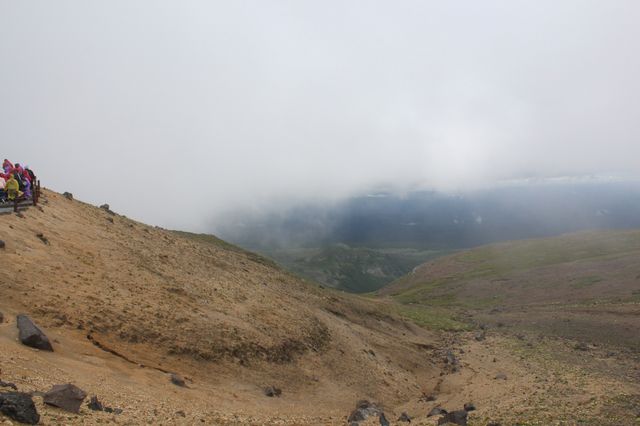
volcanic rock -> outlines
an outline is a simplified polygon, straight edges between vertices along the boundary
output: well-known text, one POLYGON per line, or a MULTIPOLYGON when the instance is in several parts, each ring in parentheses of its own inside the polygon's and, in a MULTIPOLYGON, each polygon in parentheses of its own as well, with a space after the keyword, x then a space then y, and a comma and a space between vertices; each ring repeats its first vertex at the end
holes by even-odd
POLYGON ((43 403, 57 407, 69 412, 75 413, 79 413, 80 407, 87 395, 84 391, 72 384, 65 384, 61 385, 54 385, 51 390, 45 393, 43 397, 43 403))
POLYGON ((278 388, 274 386, 269 386, 264 389, 264 394, 269 397, 278 397, 280 396, 282 392, 281 389, 278 388))
POLYGON ((32 321, 29 317, 23 314, 17 315, 17 326, 19 330, 19 339, 23 345, 47 351, 54 351, 48 338, 32 321))
POLYGON ((33 401, 31 395, 25 393, 13 392, 7 393, 0 393, 0 413, 14 420, 22 423, 35 425, 39 422, 40 418, 33 401))
POLYGON ((459 410, 452 412, 448 413, 442 418, 438 420, 438 425, 445 425, 450 423, 461 426, 467 426, 467 419, 468 415, 467 411, 463 410, 459 410))

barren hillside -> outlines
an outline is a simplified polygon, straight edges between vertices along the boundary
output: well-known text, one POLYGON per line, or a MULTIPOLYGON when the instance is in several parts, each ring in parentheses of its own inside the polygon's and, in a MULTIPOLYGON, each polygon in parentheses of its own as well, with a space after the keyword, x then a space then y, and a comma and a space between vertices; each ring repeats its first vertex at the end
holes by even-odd
MULTIPOLYGON (((0 237, 7 245, 0 253, 0 309, 6 320, 0 327, 2 378, 21 382, 30 390, 42 391, 57 381, 71 381, 85 387, 87 392, 112 398, 111 404, 131 406, 125 395, 135 394, 134 400, 143 399, 139 411, 155 421, 171 419, 176 411, 257 416, 259 423, 282 416, 317 423, 319 418, 327 422, 342 422, 358 399, 368 398, 392 406, 420 393, 420 383, 440 371, 426 349, 434 343, 434 335, 395 316, 385 305, 317 287, 287 273, 265 259, 233 247, 213 237, 175 232, 151 227, 46 190, 41 208, 31 208, 20 217, 14 214, 0 216, 0 237), (54 353, 35 352, 16 343, 15 314, 28 313, 54 340, 54 353), (175 372, 187 377, 191 392, 171 386, 167 373, 175 372), (262 388, 273 385, 283 390, 280 398, 266 398, 262 388)), ((127 409, 119 418, 139 415, 127 409)))

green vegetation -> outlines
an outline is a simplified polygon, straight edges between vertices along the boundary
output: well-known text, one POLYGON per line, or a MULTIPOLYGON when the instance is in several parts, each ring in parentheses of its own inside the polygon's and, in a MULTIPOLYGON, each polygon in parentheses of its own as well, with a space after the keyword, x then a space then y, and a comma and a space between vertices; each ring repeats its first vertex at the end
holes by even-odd
POLYGON ((455 319, 450 310, 441 309, 416 305, 395 305, 398 314, 407 319, 422 327, 435 330, 456 331, 465 331, 471 329, 471 326, 455 319))
POLYGON ((420 268, 380 290, 377 294, 390 296, 400 304, 417 304, 434 307, 484 309, 505 305, 520 305, 530 303, 585 303, 596 300, 613 300, 620 302, 637 300, 637 295, 633 293, 640 281, 640 269, 635 268, 640 257, 640 231, 594 231, 566 235, 552 238, 507 242, 480 247, 433 260, 426 267, 420 268))
POLYGON ((451 253, 451 251, 424 250, 409 248, 377 248, 351 247, 344 244, 337 244, 322 248, 312 248, 277 250, 264 253, 274 259, 286 268, 308 279, 336 288, 356 293, 363 293, 375 291, 410 271, 416 266, 430 259, 451 253))

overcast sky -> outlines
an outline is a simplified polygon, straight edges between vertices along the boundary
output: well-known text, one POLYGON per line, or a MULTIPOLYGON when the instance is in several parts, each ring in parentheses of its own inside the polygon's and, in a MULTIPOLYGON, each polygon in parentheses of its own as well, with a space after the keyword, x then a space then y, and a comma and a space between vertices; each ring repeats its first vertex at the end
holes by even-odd
POLYGON ((489 185, 505 179, 592 174, 637 175, 640 163, 640 8, 638 0, 504 1, 266 1, 18 1, 0 0, 0 156, 30 164, 48 187, 94 203, 109 202, 115 210, 155 225, 205 231, 216 214, 225 209, 293 199, 340 197, 375 187, 458 189, 489 185))

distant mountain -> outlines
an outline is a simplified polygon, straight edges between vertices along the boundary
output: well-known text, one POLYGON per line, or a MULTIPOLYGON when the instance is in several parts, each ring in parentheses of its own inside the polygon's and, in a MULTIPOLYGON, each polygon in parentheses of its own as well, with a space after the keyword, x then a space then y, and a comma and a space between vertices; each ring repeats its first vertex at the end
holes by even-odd
POLYGON ((282 210, 276 208, 256 214, 235 212, 216 226, 216 233, 228 240, 247 248, 272 250, 280 248, 323 247, 341 243, 354 247, 384 248, 459 249, 500 241, 548 236, 588 229, 623 229, 640 227, 640 184, 636 182, 595 182, 563 183, 509 186, 480 191, 455 194, 423 191, 400 195, 381 193, 354 197, 332 205, 312 204, 300 205, 282 210))
POLYGON ((402 195, 380 192, 351 198, 332 205, 308 204, 281 210, 275 209, 254 215, 238 211, 219 225, 216 232, 227 240, 270 257, 299 274, 327 285, 353 292, 373 291, 398 278, 427 259, 456 250, 502 241, 550 236, 587 229, 623 229, 640 227, 640 184, 633 182, 610 182, 597 180, 582 182, 561 182, 506 186, 487 190, 456 194, 421 191, 402 195))

